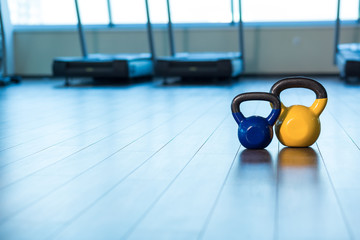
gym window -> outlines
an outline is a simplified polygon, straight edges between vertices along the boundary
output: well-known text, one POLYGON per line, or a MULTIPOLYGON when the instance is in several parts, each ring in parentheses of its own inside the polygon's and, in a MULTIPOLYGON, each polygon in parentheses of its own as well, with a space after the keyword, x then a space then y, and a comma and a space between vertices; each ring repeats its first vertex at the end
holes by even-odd
MULTIPOLYGON (((321 21, 335 21, 337 0, 251 0, 242 0, 243 18, 244 22, 298 22, 321 21)), ((76 24, 76 17, 74 4, 74 0, 8 0, 12 24, 17 25, 72 25, 76 24)), ((174 23, 230 23, 234 20, 238 19, 238 0, 171 0, 171 7, 172 19, 174 23)), ((146 22, 145 7, 144 0, 110 0, 112 21, 115 24, 142 24, 146 22)), ((109 17, 107 5, 107 0, 78 0, 83 23, 94 25, 105 25, 109 23, 109 17)), ((167 23, 167 17, 166 0, 149 0, 150 9, 153 23, 167 23)), ((341 8, 341 20, 357 20, 359 17, 359 0, 343 0, 341 8)))

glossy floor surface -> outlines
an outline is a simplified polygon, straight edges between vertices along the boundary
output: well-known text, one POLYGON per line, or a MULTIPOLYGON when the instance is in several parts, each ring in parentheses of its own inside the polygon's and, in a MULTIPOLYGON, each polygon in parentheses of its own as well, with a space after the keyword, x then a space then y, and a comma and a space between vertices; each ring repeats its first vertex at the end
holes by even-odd
MULTIPOLYGON (((85 86, 61 87, 62 82, 52 80, 30 81, 0 89, 0 239, 6 240, 77 239, 255 239, 360 239, 360 103, 360 86, 348 86, 334 78, 317 78, 328 90, 329 103, 321 116, 322 130, 318 141, 309 148, 287 148, 278 143, 276 136, 266 149, 253 151, 244 149, 237 140, 237 126, 231 115, 230 104, 236 94, 251 91, 268 91, 277 79, 245 78, 229 86, 203 85, 177 85, 163 86, 157 83, 145 83, 120 86, 85 86)), ((285 105, 300 104, 310 105, 316 97, 311 91, 302 89, 288 89, 280 95, 285 105)), ((241 109, 246 116, 255 115, 266 116, 272 110, 267 102, 252 101, 241 104, 241 109)))

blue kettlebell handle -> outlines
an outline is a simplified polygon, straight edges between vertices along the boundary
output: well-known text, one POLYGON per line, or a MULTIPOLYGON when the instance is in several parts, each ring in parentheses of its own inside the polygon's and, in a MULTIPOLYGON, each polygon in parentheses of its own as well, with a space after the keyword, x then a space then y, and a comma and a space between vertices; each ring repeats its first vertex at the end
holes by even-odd
POLYGON ((273 126, 275 123, 280 114, 281 110, 281 104, 279 98, 275 95, 270 93, 258 92, 248 92, 250 93, 245 93, 237 95, 233 100, 231 106, 232 113, 234 118, 238 125, 245 119, 245 117, 240 111, 240 104, 245 101, 256 100, 263 100, 272 103, 272 110, 268 117, 265 119, 268 121, 269 125, 273 126))

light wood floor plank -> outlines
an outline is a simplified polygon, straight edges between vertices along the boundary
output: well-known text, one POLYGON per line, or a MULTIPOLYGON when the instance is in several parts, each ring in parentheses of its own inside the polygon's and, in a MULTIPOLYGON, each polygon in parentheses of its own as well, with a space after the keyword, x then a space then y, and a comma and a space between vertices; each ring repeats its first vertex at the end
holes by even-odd
MULTIPOLYGON (((51 165, 46 165, 48 167, 43 167, 36 171, 36 176, 43 176, 45 180, 47 176, 64 176, 64 184, 73 178, 106 159, 114 155, 115 158, 119 157, 125 161, 129 160, 116 153, 123 147, 127 146, 128 142, 127 138, 124 139, 124 135, 132 138, 137 137, 132 130, 133 134, 129 135, 120 133, 105 141, 102 144, 98 143, 87 149, 76 154, 66 158, 51 165)), ((191 117, 190 119, 186 113, 181 117, 177 118, 175 122, 177 127, 174 128, 175 134, 183 129, 186 124, 190 124, 194 117, 196 117, 196 113, 201 115, 201 104, 199 108, 191 109, 191 112, 188 112, 191 117)), ((23 201, 21 206, 14 205, 15 209, 7 208, 6 212, 10 214, 23 208, 42 196, 46 195, 46 191, 38 195, 27 198, 27 203, 23 201)), ((152 139, 158 134, 167 129, 166 125, 165 127, 157 129, 155 133, 144 135, 148 138, 152 139)), ((30 170, 22 168, 18 170, 20 175, 24 170, 25 174, 29 174, 30 170)), ((163 142, 170 141, 173 135, 169 134, 167 139, 163 140, 163 142)), ((9 217, 6 213, 1 216, 6 219, 9 217)), ((135 161, 131 161, 132 166, 137 166, 135 161)), ((10 171, 10 176, 18 176, 10 171)), ((7 192, 11 191, 13 187, 11 185, 10 189, 6 189, 7 192)), ((124 156, 131 154, 128 150, 124 156)), ((39 166, 30 165, 34 168, 39 168, 39 166)), ((16 198, 16 194, 12 198, 10 199, 16 198)), ((48 161, 44 161, 45 165, 48 161)), ((147 154, 149 152, 143 151, 147 154)), ((25 179, 21 181, 27 181, 25 179)), ((134 152, 135 156, 136 152, 134 152)))
MULTIPOLYGON (((101 131, 82 134, 74 138, 71 138, 36 154, 21 159, 11 165, 6 165, 5 168, 0 168, 0 172, 6 172, 4 176, 9 175, 12 177, 6 178, 2 181, 0 186, 3 187, 26 176, 53 164, 54 164, 65 157, 75 159, 84 157, 80 154, 87 154, 88 151, 93 151, 107 154, 105 150, 112 152, 121 149, 121 146, 124 146, 140 137, 144 134, 161 125, 165 122, 170 121, 177 115, 182 114, 188 118, 188 115, 183 113, 184 107, 189 106, 189 101, 188 104, 179 106, 180 109, 172 113, 147 114, 152 117, 147 118, 146 115, 142 118, 141 114, 139 115, 140 119, 137 117, 128 118, 124 117, 123 121, 116 128, 111 125, 106 129, 100 129, 101 131), (72 152, 65 151, 60 155, 55 152, 58 149, 68 149, 72 152), (34 165, 34 159, 41 159, 35 163, 39 163, 34 165), (49 160, 49 155, 52 156, 49 160)), ((6 152, 4 157, 7 156, 7 159, 16 159, 16 156, 11 155, 11 153, 6 152)), ((197 108, 193 109, 193 113, 197 113, 201 109, 201 105, 197 105, 197 108)), ((177 118, 176 121, 181 121, 183 118, 177 118)), ((19 154, 25 154, 22 150, 19 154)), ((39 144, 38 146, 43 146, 43 144, 39 144)), ((193 107, 187 108, 191 110, 193 107)), ((19 152, 15 151, 15 155, 19 152)))
MULTIPOLYGON (((237 126, 231 115, 230 104, 233 97, 239 93, 251 91, 268 91, 277 78, 244 78, 233 86, 179 85, 160 86, 156 83, 144 83, 125 86, 108 86, 59 88, 57 81, 25 81, 20 85, 0 89, 0 239, 37 239, 264 239, 360 239, 359 222, 360 210, 358 206, 360 191, 357 186, 360 179, 360 133, 357 129, 360 107, 357 103, 360 88, 329 78, 319 78, 328 90, 329 99, 328 106, 321 117, 322 131, 317 143, 307 149, 289 149, 282 146, 275 137, 267 150, 254 151, 246 150, 241 147, 237 138, 237 126)), ((282 96, 288 104, 301 103, 309 105, 314 99, 314 94, 307 90, 288 90, 282 96)), ((241 109, 246 116, 254 114, 265 116, 271 111, 267 102, 242 103, 241 109)))
POLYGON ((329 111, 324 113, 322 124, 323 128, 332 129, 327 131, 323 131, 321 137, 318 142, 320 152, 333 185, 345 219, 350 233, 353 239, 360 239, 360 232, 358 227, 360 220, 360 209, 354 203, 360 201, 360 189, 356 183, 360 174, 360 152, 357 143, 359 142, 357 132, 359 131, 354 127, 360 116, 349 109, 356 109, 354 102, 349 102, 346 105, 346 101, 352 98, 355 90, 359 87, 339 86, 333 83, 331 88, 333 95, 335 92, 339 95, 338 99, 335 94, 333 96, 332 105, 329 105, 329 111))
MULTIPOLYGON (((46 174, 56 174, 57 171, 60 175, 65 174, 73 175, 78 174, 85 169, 87 169, 83 167, 89 166, 93 160, 94 159, 94 160, 99 159, 96 157, 94 158, 95 155, 95 151, 92 155, 86 154, 87 157, 83 157, 79 156, 73 158, 73 160, 75 160, 79 167, 74 166, 74 162, 72 161, 68 161, 65 165, 61 164, 61 165, 66 166, 69 168, 65 169, 64 168, 60 169, 59 166, 55 166, 53 172, 46 170, 48 171, 44 171, 40 174, 44 174, 46 177, 46 174), (81 159, 83 163, 79 163, 79 159, 81 159), (81 169, 81 171, 78 170, 81 169)), ((204 111, 203 106, 208 106, 204 109, 211 107, 211 105, 209 105, 209 101, 205 101, 202 105, 197 105, 199 108, 192 109, 192 112, 188 112, 188 114, 184 114, 183 116, 176 119, 177 130, 178 129, 187 124, 191 124, 191 122, 195 118, 196 120, 196 116, 202 114, 200 113, 204 111)), ((101 147, 105 147, 105 144, 104 146, 100 145, 100 148, 97 149, 98 152, 103 154, 107 152, 103 149, 99 152, 99 149, 101 149, 101 147)), ((112 139, 114 145, 118 145, 116 144, 119 142, 113 141, 117 139, 116 138, 112 139)), ((131 133, 132 137, 134 137, 134 131, 129 131, 129 135, 131 133)), ((114 173, 117 178, 121 179, 121 176, 120 176, 115 173, 114 173)), ((169 128, 165 126, 162 130, 163 131, 168 129, 169 128)), ((135 164, 134 166, 136 167, 136 163, 133 162, 135 161, 130 161, 131 164, 135 164)), ((42 204, 41 203, 37 205, 41 208, 42 208, 42 204)), ((128 152, 124 155, 130 155, 128 154, 132 152, 128 152)), ((150 138, 155 136, 153 135, 149 135, 150 138)), ((124 162, 125 161, 129 160, 126 158, 124 158, 124 162)), ((96 193, 101 195, 101 191, 96 193)), ((83 204, 80 200, 79 204, 81 205, 83 204)), ((4 224, 6 225, 6 226, 12 222, 4 224)), ((74 212, 70 212, 68 213, 75 214, 74 212)), ((216 98, 215 98, 213 102, 216 102, 216 98)), ((95 168, 100 170, 102 169, 100 168, 95 168)), ((171 138, 167 140, 169 141, 170 140, 171 142, 171 138)), ((120 133, 119 137, 121 136, 123 137, 120 133)), ((199 133, 199 137, 203 137, 200 135, 199 133)), ((65 195, 61 194, 59 195, 64 196, 65 195)), ((127 136, 126 133, 124 136, 127 136)), ((116 140, 119 141, 120 139, 116 140)), ((87 182, 88 180, 84 181, 87 182)), ((65 196, 67 196, 66 193, 65 196)))
MULTIPOLYGON (((109 122, 103 114, 103 119, 108 122, 107 124, 100 122, 103 126, 90 130, 87 124, 87 118, 78 118, 78 121, 83 123, 80 128, 75 126, 64 131, 55 128, 50 131, 49 130, 47 135, 41 138, 38 138, 26 144, 21 144, 6 151, 1 151, 0 154, 4 159, 12 159, 11 162, 30 156, 57 144, 64 144, 69 145, 73 141, 78 141, 83 139, 90 140, 89 135, 93 138, 101 139, 99 134, 110 136, 118 131, 134 124, 134 122, 145 121, 147 120, 149 116, 154 117, 159 110, 162 115, 169 106, 162 106, 161 103, 154 105, 157 107, 147 107, 146 99, 142 100, 143 105, 138 109, 134 109, 130 106, 129 108, 121 108, 121 107, 110 112, 122 111, 127 113, 126 116, 119 114, 111 114, 117 116, 118 121, 114 120, 109 122), (143 107, 144 111, 138 111, 143 107)), ((4 160, 4 164, 8 164, 4 160)), ((91 124, 90 129, 93 127, 91 124)))
POLYGON ((210 138, 162 196, 158 200, 152 208, 146 214, 130 233, 129 239, 140 239, 148 237, 155 239, 166 239, 168 236, 175 235, 181 238, 196 239, 199 234, 211 208, 214 202, 237 152, 239 147, 238 141, 236 135, 233 130, 233 119, 229 116, 210 138), (232 139, 232 141, 223 141, 228 143, 227 149, 221 149, 220 152, 210 149, 226 139, 232 139))
MULTIPOLYGON (((154 239, 166 239, 170 236, 175 236, 180 239, 196 239, 198 238, 221 188, 230 168, 239 149, 239 143, 237 137, 237 127, 235 122, 230 115, 226 120, 215 132, 181 173, 167 190, 144 216, 138 224, 134 225, 126 237, 130 239, 142 239, 148 236, 154 239)), ((246 113, 253 113, 255 109, 248 105, 244 104, 241 109, 246 113)), ((224 104, 224 108, 231 103, 232 99, 238 92, 228 100, 229 103, 224 104)), ((256 87, 252 86, 247 90, 251 91, 250 89, 256 87)))
MULTIPOLYGON (((350 233, 348 232, 346 220, 343 216, 340 204, 336 196, 336 192, 328 175, 328 173, 319 153, 316 144, 308 148, 299 149, 287 148, 282 148, 278 156, 278 210, 277 239, 351 239, 350 233)), ((295 90, 289 100, 309 107, 315 99, 315 94, 308 90, 295 90)), ((329 101, 328 105, 320 118, 325 122, 329 106, 331 107, 333 101, 329 101)), ((323 124, 321 132, 328 132, 334 130, 323 124)))
POLYGON ((201 236, 202 239, 272 239, 274 235, 275 223, 276 191, 276 159, 278 148, 278 143, 275 138, 266 150, 250 150, 242 149, 236 157, 225 184, 217 201, 213 212, 201 236))
MULTIPOLYGON (((273 239, 275 227, 276 189, 276 158, 278 151, 278 142, 275 137, 270 145, 264 150, 248 150, 242 148, 235 158, 224 185, 221 190, 206 221, 199 235, 199 239, 273 239), (261 232, 259 229, 259 223, 261 223, 261 232)), ((248 115, 257 115, 265 117, 270 113, 270 107, 268 102, 258 102, 257 107, 248 115)), ((270 81, 256 82, 251 84, 255 91, 262 91, 267 92, 275 81, 271 80, 270 81)))
POLYGON ((192 159, 202 146, 206 140, 214 130, 224 119, 224 115, 218 113, 226 113, 222 106, 217 106, 208 111, 210 112, 194 123, 180 135, 174 139, 163 149, 127 178, 117 185, 112 191, 101 197, 94 206, 78 218, 66 229, 59 235, 59 238, 68 238, 78 234, 84 226, 84 221, 90 217, 104 210, 104 206, 111 204, 115 212, 115 217, 107 214, 103 214, 99 221, 93 223, 93 227, 103 226, 104 222, 110 223, 104 229, 105 238, 115 239, 125 235, 135 223, 141 219, 145 211, 152 206, 154 201, 162 194, 182 170, 192 159), (144 191, 155 193, 143 197, 147 200, 138 204, 137 199, 138 193, 124 191, 129 182, 138 182, 142 185, 133 184, 133 188, 143 190, 143 181, 153 182, 155 185, 147 184, 148 190, 144 191), (203 128, 204 122, 209 127, 203 128), (112 231, 112 236, 106 234, 112 231), (118 229, 119 223, 122 227, 118 229), (126 197, 121 197, 124 193, 126 197), (191 144, 185 144, 191 142, 191 144))

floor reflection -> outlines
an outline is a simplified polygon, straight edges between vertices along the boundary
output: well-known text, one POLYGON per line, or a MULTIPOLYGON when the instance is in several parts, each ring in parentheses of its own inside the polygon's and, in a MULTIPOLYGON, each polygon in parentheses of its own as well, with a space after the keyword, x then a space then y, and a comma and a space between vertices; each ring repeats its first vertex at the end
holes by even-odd
POLYGON ((239 179, 250 181, 263 181, 267 183, 267 184, 271 182, 275 179, 275 169, 273 165, 272 155, 266 149, 262 149, 254 150, 244 149, 241 153, 239 157, 239 162, 237 174, 239 179))
POLYGON ((278 173, 279 181, 281 182, 285 180, 288 181, 292 180, 301 182, 302 185, 307 182, 312 184, 317 182, 319 173, 318 166, 318 155, 314 149, 310 147, 304 148, 294 148, 284 147, 280 152, 278 156, 278 173))
POLYGON ((279 156, 279 162, 278 162, 281 167, 304 167, 317 168, 318 162, 318 156, 314 149, 310 147, 304 148, 295 148, 285 147, 280 151, 279 156))
POLYGON ((238 181, 242 181, 245 179, 253 181, 257 181, 254 179, 269 181, 268 183, 270 183, 274 180, 281 184, 288 183, 297 185, 297 186, 317 183, 319 178, 319 157, 316 151, 312 147, 304 148, 290 148, 286 147, 281 150, 277 156, 277 161, 273 161, 271 154, 267 149, 252 150, 246 149, 241 152, 239 156, 239 160, 237 164, 237 173, 236 173, 238 181))
POLYGON ((240 159, 241 165, 252 164, 256 164, 263 163, 265 164, 273 162, 270 154, 266 149, 262 149, 254 150, 246 149, 242 151, 240 155, 240 159))

